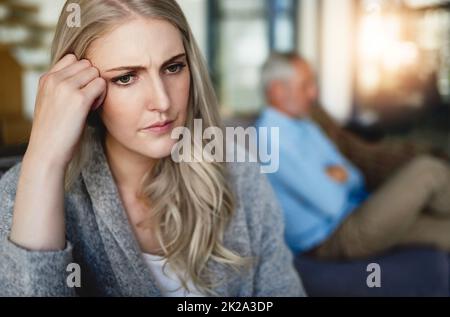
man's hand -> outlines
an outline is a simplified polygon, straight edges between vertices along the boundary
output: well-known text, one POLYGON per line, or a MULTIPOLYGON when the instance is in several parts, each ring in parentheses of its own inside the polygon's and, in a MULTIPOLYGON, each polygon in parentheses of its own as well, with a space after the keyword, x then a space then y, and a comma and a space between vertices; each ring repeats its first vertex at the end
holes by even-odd
POLYGON ((346 183, 348 179, 348 173, 346 169, 342 166, 336 165, 332 165, 334 166, 329 166, 326 168, 326 172, 329 177, 335 181, 339 183, 346 183))

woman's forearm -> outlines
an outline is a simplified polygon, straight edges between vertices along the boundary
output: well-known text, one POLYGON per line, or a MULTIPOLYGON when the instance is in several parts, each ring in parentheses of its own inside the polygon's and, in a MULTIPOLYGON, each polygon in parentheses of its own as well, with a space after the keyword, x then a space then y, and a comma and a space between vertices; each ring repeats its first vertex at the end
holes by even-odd
POLYGON ((63 167, 55 166, 39 157, 28 154, 26 154, 22 163, 21 170, 16 196, 10 240, 16 244, 27 249, 37 251, 53 251, 65 249, 64 189, 64 180, 65 170, 63 167))
POLYGON ((106 94, 106 81, 100 77, 99 71, 86 59, 79 61, 75 55, 68 54, 55 64, 49 72, 40 77, 32 130, 28 149, 23 161, 15 201, 13 220, 10 237, 11 241, 25 248, 40 251, 51 251, 65 249, 64 183, 65 171, 75 152, 85 126, 87 117, 96 100, 103 101, 106 94))

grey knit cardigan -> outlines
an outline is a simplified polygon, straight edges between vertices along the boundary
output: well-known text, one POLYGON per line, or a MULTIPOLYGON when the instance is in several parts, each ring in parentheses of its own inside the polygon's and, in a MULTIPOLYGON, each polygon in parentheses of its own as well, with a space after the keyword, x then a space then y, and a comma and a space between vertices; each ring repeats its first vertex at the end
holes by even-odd
MULTIPOLYGON (((20 171, 20 163, 8 171, 0 180, 0 296, 161 296, 161 292, 144 260, 129 223, 104 153, 102 144, 98 140, 95 142, 93 159, 85 166, 70 192, 65 193, 66 245, 64 250, 49 252, 30 251, 15 244, 9 240, 16 189, 20 171), (71 263, 78 263, 81 274, 81 285, 74 285, 68 282, 73 275, 71 263)), ((241 255, 254 257, 256 261, 250 269, 242 273, 237 273, 228 267, 211 260, 207 264, 213 274, 213 281, 220 282, 214 290, 220 296, 301 296, 305 295, 301 281, 293 266, 293 257, 284 242, 282 215, 270 186, 256 164, 244 163, 229 163, 230 181, 237 196, 236 211, 225 233, 223 244, 241 255)))

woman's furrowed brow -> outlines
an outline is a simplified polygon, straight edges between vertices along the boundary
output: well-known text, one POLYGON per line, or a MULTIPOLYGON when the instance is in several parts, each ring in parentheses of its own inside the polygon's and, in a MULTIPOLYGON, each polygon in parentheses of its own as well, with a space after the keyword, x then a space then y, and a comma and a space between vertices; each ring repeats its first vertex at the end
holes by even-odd
POLYGON ((118 67, 105 71, 105 73, 117 71, 130 70, 136 71, 140 70, 144 70, 147 68, 144 66, 121 66, 119 67, 118 67))
POLYGON ((176 60, 183 57, 183 58, 186 57, 186 53, 180 53, 182 54, 178 54, 170 58, 166 61, 163 63, 161 67, 167 66, 167 65, 176 60))
MULTIPOLYGON (((131 66, 122 66, 113 68, 106 71, 104 72, 106 73, 116 71, 131 70, 135 71, 144 70, 146 69, 146 67, 141 65, 133 65, 131 66)), ((161 67, 163 67, 169 64, 175 60, 186 56, 186 53, 181 53, 170 58, 166 61, 163 63, 161 67)))

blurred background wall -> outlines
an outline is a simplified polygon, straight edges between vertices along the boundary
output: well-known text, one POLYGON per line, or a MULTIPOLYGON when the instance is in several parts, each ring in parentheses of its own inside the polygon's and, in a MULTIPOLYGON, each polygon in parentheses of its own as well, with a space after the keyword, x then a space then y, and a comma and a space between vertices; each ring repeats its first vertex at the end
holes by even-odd
MULTIPOLYGON (((271 51, 297 51, 309 60, 316 69, 320 91, 320 104, 339 122, 366 138, 411 138, 437 145, 450 153, 450 1, 446 0, 178 0, 191 24, 192 29, 209 65, 224 117, 253 117, 266 105, 261 92, 259 76, 261 66, 271 51)), ((49 50, 56 22, 64 0, 0 0, 0 146, 26 143, 30 130, 38 77, 48 68, 49 50)))

